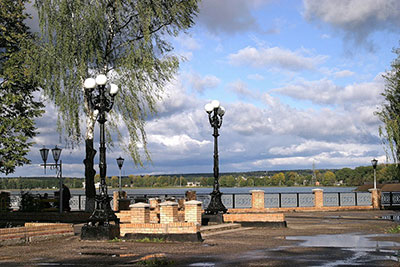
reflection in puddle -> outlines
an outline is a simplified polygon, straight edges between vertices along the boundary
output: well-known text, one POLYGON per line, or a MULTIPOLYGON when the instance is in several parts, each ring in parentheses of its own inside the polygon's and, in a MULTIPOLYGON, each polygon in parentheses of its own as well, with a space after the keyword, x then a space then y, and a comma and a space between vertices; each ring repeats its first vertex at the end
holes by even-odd
POLYGON ((346 234, 339 234, 335 235, 327 235, 305 236, 289 236, 285 238, 288 240, 292 240, 303 241, 299 246, 308 247, 328 247, 351 248, 373 248, 392 247, 396 247, 400 246, 400 243, 391 241, 380 241, 370 240, 374 237, 386 236, 384 235, 368 235, 346 234))
POLYGON ((327 235, 305 236, 289 236, 285 238, 289 240, 303 241, 298 245, 301 247, 335 248, 339 248, 343 251, 351 251, 352 255, 343 259, 338 259, 326 262, 322 266, 331 266, 352 265, 378 261, 392 261, 399 262, 399 251, 400 243, 392 241, 382 241, 372 240, 372 238, 378 237, 391 236, 393 235, 377 235, 379 234, 371 235, 347 234, 339 234, 335 235, 327 235))
POLYGON ((189 265, 189 266, 202 267, 214 267, 215 265, 215 263, 205 262, 201 262, 199 263, 194 263, 189 265))

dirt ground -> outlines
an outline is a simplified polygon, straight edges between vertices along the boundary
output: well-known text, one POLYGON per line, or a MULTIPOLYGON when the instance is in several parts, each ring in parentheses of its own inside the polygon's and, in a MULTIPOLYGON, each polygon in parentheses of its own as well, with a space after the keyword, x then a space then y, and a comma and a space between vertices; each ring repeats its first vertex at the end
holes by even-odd
POLYGON ((203 235, 203 243, 153 242, 119 241, 115 242, 105 241, 81 241, 79 235, 22 245, 6 246, 0 247, 0 266, 40 266, 44 265, 57 266, 156 266, 164 265, 179 266, 345 266, 349 265, 372 266, 400 266, 400 234, 386 234, 388 229, 397 225, 394 221, 380 219, 383 215, 400 214, 392 211, 349 211, 339 212, 286 213, 287 228, 242 228, 208 233, 203 235), (306 240, 313 237, 311 246, 300 240, 306 240))

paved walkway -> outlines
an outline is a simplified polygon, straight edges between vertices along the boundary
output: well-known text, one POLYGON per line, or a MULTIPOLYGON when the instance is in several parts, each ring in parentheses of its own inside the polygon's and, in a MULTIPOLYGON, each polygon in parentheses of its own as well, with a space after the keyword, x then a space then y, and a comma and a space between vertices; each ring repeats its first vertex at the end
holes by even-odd
POLYGON ((204 242, 200 243, 153 242, 133 242, 82 241, 76 236, 25 245, 0 247, 0 266, 39 266, 43 265, 82 266, 134 266, 140 264, 154 265, 169 264, 173 266, 339 266, 348 265, 371 266, 399 266, 400 234, 385 234, 388 229, 397 224, 391 221, 381 219, 382 215, 396 214, 392 211, 349 211, 343 212, 286 213, 288 227, 272 229, 268 228, 236 228, 230 224, 229 229, 215 226, 202 227, 204 242))

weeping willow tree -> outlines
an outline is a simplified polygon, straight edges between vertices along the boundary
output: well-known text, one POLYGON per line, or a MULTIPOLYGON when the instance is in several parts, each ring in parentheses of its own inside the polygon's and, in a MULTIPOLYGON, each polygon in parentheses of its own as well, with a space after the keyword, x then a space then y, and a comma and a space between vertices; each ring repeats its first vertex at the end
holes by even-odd
POLYGON ((387 157, 392 158, 397 167, 396 176, 400 179, 400 170, 399 166, 400 158, 400 49, 395 49, 394 52, 399 56, 391 63, 391 70, 389 71, 383 76, 385 80, 385 88, 382 94, 384 97, 384 102, 380 110, 377 114, 383 123, 379 130, 380 135, 386 151, 387 157))
POLYGON ((129 134, 129 138, 123 146, 130 154, 136 165, 142 165, 142 158, 149 159, 149 154, 146 145, 146 137, 144 126, 146 117, 156 112, 156 103, 160 99, 163 86, 174 76, 179 66, 179 58, 172 54, 173 47, 168 39, 189 28, 194 24, 193 20, 198 11, 198 0, 36 0, 35 5, 38 11, 41 29, 41 40, 39 52, 31 57, 36 64, 37 77, 44 93, 58 108, 58 129, 69 145, 74 146, 85 140, 86 152, 85 161, 86 203, 90 211, 93 207, 95 192, 94 181, 95 171, 93 167, 95 152, 93 145, 94 128, 98 112, 90 108, 88 96, 83 89, 83 81, 100 73, 106 74, 110 81, 118 85, 120 89, 113 108, 108 117, 108 127, 117 132, 120 140, 124 141, 119 126, 123 125, 129 134), (143 146, 143 153, 138 149, 143 146), (80 130, 85 127, 85 132, 80 130))

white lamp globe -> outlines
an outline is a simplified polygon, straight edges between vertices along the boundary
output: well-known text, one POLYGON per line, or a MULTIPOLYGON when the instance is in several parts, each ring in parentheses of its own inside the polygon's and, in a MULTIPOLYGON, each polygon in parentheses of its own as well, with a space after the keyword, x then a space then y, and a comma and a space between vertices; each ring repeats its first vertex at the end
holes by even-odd
POLYGON ((218 110, 218 115, 220 115, 222 117, 225 113, 225 108, 221 106, 220 106, 218 110))
POLYGON ((106 84, 107 80, 107 79, 106 75, 102 74, 101 74, 97 76, 95 82, 96 80, 96 84, 101 85, 102 85, 106 84))
POLYGON ((210 103, 209 103, 205 105, 205 109, 207 113, 211 113, 212 112, 214 108, 212 104, 210 103))
POLYGON ((111 85, 110 83, 110 95, 113 96, 114 96, 118 93, 119 89, 117 85, 112 83, 111 85))
POLYGON ((217 100, 213 100, 211 103, 211 104, 213 107, 214 108, 219 108, 220 106, 220 102, 217 100))
POLYGON ((92 89, 96 86, 96 82, 94 78, 87 78, 84 82, 84 87, 87 89, 92 89))

